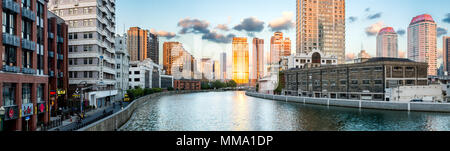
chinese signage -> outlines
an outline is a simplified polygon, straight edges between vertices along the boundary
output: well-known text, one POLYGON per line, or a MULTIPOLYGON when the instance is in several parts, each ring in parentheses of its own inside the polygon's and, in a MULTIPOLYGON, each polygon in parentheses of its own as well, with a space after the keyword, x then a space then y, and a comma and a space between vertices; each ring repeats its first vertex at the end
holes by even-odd
POLYGON ((23 104, 22 107, 22 117, 24 117, 28 116, 33 115, 34 112, 33 111, 34 107, 32 103, 28 104, 23 104))
POLYGON ((44 103, 38 103, 37 106, 37 114, 45 113, 46 111, 46 104, 44 103))
POLYGON ((57 93, 59 95, 65 95, 66 93, 66 91, 64 90, 58 90, 57 93))
POLYGON ((9 107, 5 107, 5 114, 4 121, 12 120, 17 119, 18 119, 19 115, 19 110, 17 106, 13 106, 9 107))

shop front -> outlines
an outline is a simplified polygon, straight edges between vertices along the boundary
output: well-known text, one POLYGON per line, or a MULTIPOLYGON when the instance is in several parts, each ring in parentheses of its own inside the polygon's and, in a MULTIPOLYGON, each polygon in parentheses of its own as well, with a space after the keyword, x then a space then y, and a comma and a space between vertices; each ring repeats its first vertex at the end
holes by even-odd
POLYGON ((19 120, 19 110, 18 106, 8 106, 3 108, 5 108, 5 114, 3 118, 2 117, 3 127, 3 131, 12 131, 16 130, 16 122, 18 118, 19 120))
POLYGON ((25 131, 30 131, 32 130, 32 126, 33 122, 31 121, 33 114, 34 107, 32 103, 27 103, 29 104, 23 104, 22 107, 21 111, 22 125, 22 130, 25 131))

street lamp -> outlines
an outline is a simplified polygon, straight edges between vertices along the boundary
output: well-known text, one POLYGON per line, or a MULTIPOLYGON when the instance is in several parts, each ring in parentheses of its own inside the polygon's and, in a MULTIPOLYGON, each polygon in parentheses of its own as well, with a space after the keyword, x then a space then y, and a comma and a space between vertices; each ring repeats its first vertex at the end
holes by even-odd
POLYGON ((0 107, 0 132, 3 131, 3 118, 5 114, 5 109, 2 105, 2 107, 0 107))

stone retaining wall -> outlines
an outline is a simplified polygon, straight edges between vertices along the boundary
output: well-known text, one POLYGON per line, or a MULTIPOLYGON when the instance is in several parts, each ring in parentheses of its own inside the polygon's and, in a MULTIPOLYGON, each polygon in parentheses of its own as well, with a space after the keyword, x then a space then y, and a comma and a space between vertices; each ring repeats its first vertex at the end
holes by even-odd
POLYGON ((401 111, 411 111, 434 112, 446 112, 450 113, 450 103, 408 103, 394 102, 372 101, 349 100, 341 99, 314 98, 302 97, 288 96, 272 95, 249 92, 246 92, 246 95, 259 98, 280 101, 299 103, 321 105, 330 106, 349 107, 353 108, 370 109, 392 110, 401 111))

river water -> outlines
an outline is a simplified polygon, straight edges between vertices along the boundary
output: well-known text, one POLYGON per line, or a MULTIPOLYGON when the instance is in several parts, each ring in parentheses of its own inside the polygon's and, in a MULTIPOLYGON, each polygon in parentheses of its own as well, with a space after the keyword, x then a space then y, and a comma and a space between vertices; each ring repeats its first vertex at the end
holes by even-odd
POLYGON ((289 103, 262 99, 246 96, 244 92, 208 92, 206 93, 199 93, 168 96, 153 99, 148 101, 136 110, 130 121, 121 128, 120 131, 450 131, 450 113, 411 112, 361 109, 312 105, 307 105, 299 103, 289 103))

